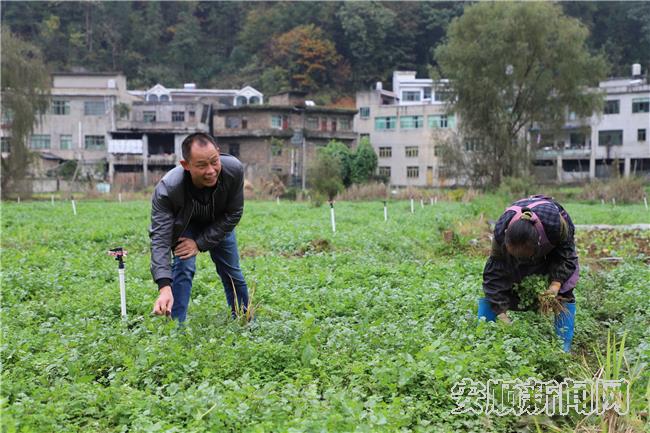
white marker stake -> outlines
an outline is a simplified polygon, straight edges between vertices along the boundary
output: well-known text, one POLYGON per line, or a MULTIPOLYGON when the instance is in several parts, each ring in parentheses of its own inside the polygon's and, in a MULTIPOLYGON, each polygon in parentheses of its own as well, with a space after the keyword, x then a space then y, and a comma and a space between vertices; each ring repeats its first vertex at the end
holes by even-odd
POLYGON ((333 204, 334 203, 330 202, 331 220, 332 229, 333 233, 336 233, 336 229, 335 214, 333 204))
POLYGON ((647 211, 649 208, 648 209, 648 204, 647 197, 644 196, 644 200, 643 198, 644 202, 645 208, 647 211))
POLYGON ((432 198, 430 198, 430 205, 433 205, 434 203, 434 199, 432 198))
POLYGON ((75 203, 75 200, 71 200, 71 202, 73 213, 76 217, 77 214, 76 205, 75 203))
POLYGON ((122 203, 122 197, 121 193, 118 193, 118 199, 119 203, 122 203))
POLYGON ((277 197, 276 198, 276 204, 280 205, 278 204, 280 204, 280 200, 279 196, 277 197))
POLYGON ((125 268, 119 268, 118 271, 119 277, 120 291, 121 311, 121 315, 123 319, 127 319, 126 304, 125 281, 125 268))
POLYGON ((424 208, 424 203, 423 199, 420 199, 420 202, 421 208, 424 208))
POLYGON ((414 201, 411 197, 410 201, 410 205, 411 213, 414 213, 414 201))
POLYGON ((604 199, 601 199, 601 205, 602 205, 606 204, 604 203, 604 199))
POLYGON ((51 205, 54 205, 54 195, 51 195, 51 205))
POLYGON ((614 197, 612 197, 612 202, 613 206, 616 206, 616 201, 614 197))
POLYGON ((388 219, 387 208, 387 204, 385 200, 384 203, 384 221, 387 221, 388 219))
POLYGON ((21 201, 20 196, 18 196, 17 199, 17 200, 18 205, 21 201))

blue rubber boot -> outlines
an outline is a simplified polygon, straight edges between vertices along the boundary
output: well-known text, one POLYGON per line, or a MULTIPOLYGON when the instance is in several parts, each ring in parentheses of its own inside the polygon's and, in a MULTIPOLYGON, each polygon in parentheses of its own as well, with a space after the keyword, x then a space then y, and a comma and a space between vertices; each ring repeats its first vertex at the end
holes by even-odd
POLYGON ((561 302, 567 310, 566 312, 555 315, 555 323, 554 323, 556 335, 563 341, 563 350, 568 353, 570 351, 574 334, 576 307, 576 303, 561 302))
POLYGON ((479 320, 484 317, 487 321, 492 321, 492 322, 496 321, 496 315, 492 309, 489 301, 485 298, 479 298, 478 303, 478 316, 479 320))

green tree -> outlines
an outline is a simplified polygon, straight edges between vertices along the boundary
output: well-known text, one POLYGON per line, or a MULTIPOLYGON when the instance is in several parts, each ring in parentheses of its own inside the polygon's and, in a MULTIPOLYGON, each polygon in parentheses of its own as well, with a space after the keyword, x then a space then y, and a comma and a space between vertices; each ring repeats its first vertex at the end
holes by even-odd
POLYGON ((334 155, 325 151, 325 148, 319 150, 313 164, 309 169, 308 178, 312 188, 320 194, 327 196, 330 201, 334 199, 337 194, 345 188, 341 177, 340 160, 334 155))
POLYGON ((499 185, 502 176, 518 176, 526 172, 530 159, 528 144, 521 138, 534 121, 552 129, 564 124, 567 108, 580 116, 588 116, 602 107, 602 95, 587 90, 587 86, 594 85, 605 75, 606 65, 603 57, 591 55, 585 47, 588 31, 579 21, 563 15, 560 7, 554 4, 541 2, 522 3, 486 2, 466 7, 464 15, 453 21, 449 28, 448 41, 436 50, 436 56, 444 74, 451 80, 454 97, 452 109, 460 115, 463 136, 479 138, 485 142, 473 154, 481 156, 475 160, 474 173, 488 173, 473 180, 485 184, 499 185))
POLYGON ((325 147, 320 150, 324 153, 333 156, 337 160, 341 179, 345 187, 349 186, 353 183, 352 174, 353 176, 354 156, 349 147, 340 141, 332 140, 325 147))
POLYGON ((27 149, 26 141, 39 117, 47 110, 49 103, 50 75, 42 61, 42 56, 36 47, 17 38, 4 28, 2 32, 1 84, 2 100, 2 111, 4 116, 11 118, 10 129, 10 151, 8 157, 2 159, 2 195, 19 191, 21 181, 25 179, 27 170, 31 160, 31 152, 27 149))
POLYGON ((361 139, 353 157, 354 164, 353 166, 352 179, 354 183, 365 183, 371 180, 374 176, 377 169, 378 161, 378 157, 370 143, 369 139, 365 137, 361 139))

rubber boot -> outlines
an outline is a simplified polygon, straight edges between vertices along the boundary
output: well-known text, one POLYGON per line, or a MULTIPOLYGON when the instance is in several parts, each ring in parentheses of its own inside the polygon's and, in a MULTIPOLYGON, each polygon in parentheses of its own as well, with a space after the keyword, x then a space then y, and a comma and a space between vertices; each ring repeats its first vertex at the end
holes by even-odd
POLYGON ((479 298, 478 303, 478 316, 479 320, 484 317, 487 321, 492 321, 492 322, 496 321, 496 315, 492 309, 489 301, 485 298, 479 298))
POLYGON ((574 334, 576 307, 575 302, 571 303, 567 302, 562 302, 567 311, 556 315, 554 325, 556 334, 563 342, 563 350, 568 353, 570 351, 574 334))

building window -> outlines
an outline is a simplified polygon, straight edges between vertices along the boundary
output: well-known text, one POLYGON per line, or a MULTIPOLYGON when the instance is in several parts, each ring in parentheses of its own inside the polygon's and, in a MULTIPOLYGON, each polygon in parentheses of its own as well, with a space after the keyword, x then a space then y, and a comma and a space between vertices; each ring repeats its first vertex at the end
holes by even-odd
POLYGON ((419 91, 402 91, 402 101, 408 101, 413 102, 422 100, 421 99, 421 92, 419 91))
POLYGON ((646 129, 638 129, 637 132, 637 141, 643 142, 646 141, 646 129))
POLYGON ((417 157, 419 152, 418 151, 418 147, 416 146, 406 146, 405 149, 405 156, 408 157, 417 157))
POLYGON ((161 102, 168 102, 170 99, 169 95, 163 94, 162 96, 161 94, 159 98, 161 102))
POLYGON ((639 113, 641 112, 646 113, 650 112, 650 98, 633 98, 632 103, 632 112, 635 113, 639 113))
POLYGON ((225 120, 225 125, 226 129, 237 129, 241 128, 241 118, 236 116, 227 116, 225 120))
POLYGON ((599 146, 617 146, 622 145, 623 139, 623 130, 609 130, 605 131, 599 131, 599 146))
POLYGON ((570 148, 581 148, 585 147, 586 143, 586 135, 583 133, 570 133, 570 148))
POLYGON ((30 149, 50 149, 50 135, 40 134, 36 134, 31 136, 30 141, 30 149))
POLYGON ((247 117, 242 117, 241 122, 241 128, 243 129, 247 129, 248 123, 247 117))
POLYGON ((143 111, 143 121, 146 122, 156 122, 156 112, 154 111, 143 111))
POLYGON ((195 120, 196 115, 195 111, 189 111, 188 114, 190 120, 195 120))
POLYGON ((105 137, 102 135, 86 135, 84 138, 84 143, 85 149, 90 150, 105 150, 105 137))
POLYGON ((391 157, 392 155, 392 148, 390 147, 379 147, 379 157, 383 157, 381 158, 387 157, 391 157))
POLYGON ((52 114, 57 115, 69 115, 70 113, 70 101, 64 100, 53 100, 52 103, 51 110, 52 114))
POLYGON ((319 125, 317 117, 307 117, 306 122, 306 128, 310 130, 318 130, 318 125, 319 125))
POLYGON ((2 112, 1 119, 1 123, 4 124, 11 124, 13 120, 14 116, 12 111, 9 109, 3 109, 2 112))
POLYGON ((233 143, 229 144, 229 154, 237 158, 239 158, 240 154, 240 147, 238 143, 233 143))
POLYGON ((389 166, 379 166, 378 169, 378 173, 380 177, 386 178, 390 178, 391 174, 391 167, 389 166))
POLYGON ((260 98, 256 96, 252 96, 249 103, 252 105, 259 105, 261 103, 260 98))
POLYGON ((417 166, 407 166, 407 178, 418 178, 419 176, 419 167, 417 166))
POLYGON ((321 121, 321 125, 320 130, 323 132, 327 131, 327 120, 326 118, 322 118, 321 121))
POLYGON ((361 118, 368 118, 370 115, 370 107, 360 107, 359 112, 361 118))
POLYGON ((331 119, 331 131, 336 132, 337 130, 337 120, 335 119, 331 119))
POLYGON ((368 133, 361 133, 359 137, 360 140, 367 139, 369 142, 370 138, 370 134, 368 133))
POLYGON ((172 122, 184 122, 185 120, 185 112, 181 111, 172 111, 172 122))
POLYGON ((440 88, 436 90, 434 94, 434 101, 439 102, 443 102, 447 101, 451 99, 451 94, 452 94, 450 90, 444 88, 440 88))
POLYGON ((428 117, 428 122, 429 128, 438 129, 455 128, 455 115, 432 115, 428 117))
POLYGON ((64 134, 60 135, 60 146, 59 146, 61 150, 68 150, 72 148, 72 135, 62 135, 64 134))
POLYGON ((426 100, 430 100, 432 95, 432 88, 430 87, 427 87, 423 88, 423 99, 426 100))
POLYGON ((482 139, 470 137, 466 140, 464 145, 465 151, 470 152, 479 150, 482 146, 483 145, 483 141, 482 139))
POLYGON ((378 130, 394 130, 396 126, 396 119, 395 115, 390 117, 376 117, 375 120, 375 129, 378 130))
POLYGON ((245 96, 239 96, 236 98, 236 102, 235 105, 240 106, 242 106, 247 105, 248 101, 245 96))
POLYGON ((84 101, 84 115, 104 115, 106 111, 104 101, 84 101))
POLYGON ((413 129, 422 128, 424 123, 423 116, 400 116, 400 129, 413 129))
POLYGON ((1 143, 0 148, 0 152, 5 153, 9 153, 10 151, 10 138, 8 137, 1 137, 0 139, 1 143))
POLYGON ((274 129, 287 129, 288 127, 288 120, 287 116, 281 115, 272 115, 271 118, 271 127, 274 129))
POLYGON ((349 131, 350 129, 350 119, 346 118, 343 118, 339 119, 339 127, 341 131, 349 131))
POLYGON ((619 100, 606 100, 605 103, 604 110, 604 114, 619 114, 620 112, 620 105, 619 100))

